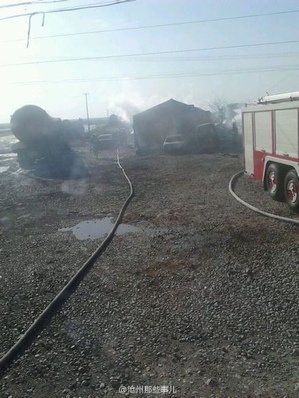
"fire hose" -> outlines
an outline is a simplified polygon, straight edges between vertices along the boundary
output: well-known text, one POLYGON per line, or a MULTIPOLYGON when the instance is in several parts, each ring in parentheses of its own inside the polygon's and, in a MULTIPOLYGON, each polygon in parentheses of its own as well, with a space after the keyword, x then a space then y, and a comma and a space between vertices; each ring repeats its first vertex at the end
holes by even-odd
POLYGON ((134 187, 121 164, 119 158, 119 152, 117 149, 117 163, 128 183, 130 188, 130 193, 120 210, 117 218, 113 227, 105 239, 83 265, 79 270, 69 281, 37 318, 14 345, 4 354, 0 360, 0 376, 2 376, 3 371, 8 367, 10 363, 30 345, 49 320, 54 314, 73 293, 91 269, 97 260, 104 252, 111 242, 127 208, 134 195, 134 187))
POLYGON ((244 175, 244 171, 239 171, 241 172, 236 173, 231 179, 229 183, 229 191, 234 198, 240 203, 244 206, 250 209, 259 214, 267 217, 273 219, 293 224, 298 225, 299 225, 299 220, 296 220, 289 218, 276 215, 263 211, 248 203, 239 197, 234 191, 234 190, 236 183, 241 176, 244 175))

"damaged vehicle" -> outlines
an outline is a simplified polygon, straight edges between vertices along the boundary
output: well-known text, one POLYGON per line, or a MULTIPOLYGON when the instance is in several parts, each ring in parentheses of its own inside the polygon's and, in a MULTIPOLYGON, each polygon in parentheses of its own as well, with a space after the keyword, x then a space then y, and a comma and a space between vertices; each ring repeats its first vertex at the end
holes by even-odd
POLYGON ((26 105, 14 111, 10 122, 11 130, 14 135, 19 141, 14 145, 12 149, 17 155, 20 167, 26 170, 32 170, 38 176, 49 178, 78 178, 86 174, 85 166, 71 146, 72 139, 78 135, 75 124, 72 131, 69 125, 60 119, 55 119, 49 116, 47 112, 41 108, 35 105, 26 105))
POLYGON ((165 142, 164 140, 163 147, 164 153, 171 154, 181 154, 186 153, 187 149, 187 143, 183 135, 171 135, 167 137, 166 136, 165 142))
POLYGON ((101 149, 109 149, 116 148, 119 144, 119 142, 115 134, 102 134, 97 138, 98 148, 101 149))

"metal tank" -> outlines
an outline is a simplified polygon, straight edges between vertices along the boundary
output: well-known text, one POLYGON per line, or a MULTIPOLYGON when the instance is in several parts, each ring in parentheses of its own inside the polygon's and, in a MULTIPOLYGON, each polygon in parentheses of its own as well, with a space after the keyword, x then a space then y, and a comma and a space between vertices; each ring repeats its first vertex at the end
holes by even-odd
POLYGON ((15 111, 11 117, 10 125, 12 133, 14 134, 19 141, 25 145, 34 145, 38 141, 42 140, 45 136, 49 135, 51 131, 51 124, 53 124, 52 118, 48 115, 46 111, 39 107, 34 105, 25 105, 15 111))
POLYGON ((23 169, 32 170, 37 174, 49 177, 57 177, 66 178, 78 172, 78 158, 70 146, 71 138, 70 127, 66 128, 67 124, 60 119, 54 119, 43 109, 35 105, 25 105, 15 111, 11 117, 11 131, 19 141, 15 146, 15 151, 18 155, 18 160, 20 165, 23 169))

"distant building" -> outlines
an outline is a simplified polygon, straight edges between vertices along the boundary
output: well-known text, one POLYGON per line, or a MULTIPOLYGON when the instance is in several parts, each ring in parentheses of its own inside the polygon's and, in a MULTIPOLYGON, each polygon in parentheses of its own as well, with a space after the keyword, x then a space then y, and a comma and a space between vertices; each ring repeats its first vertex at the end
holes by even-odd
POLYGON ((133 123, 135 146, 140 150, 147 150, 151 151, 163 149, 162 148, 165 138, 170 135, 182 134, 188 142, 192 141, 192 137, 196 134, 198 125, 212 122, 211 121, 211 116, 209 111, 205 111, 192 105, 188 105, 173 99, 167 101, 145 111, 133 116, 133 123))

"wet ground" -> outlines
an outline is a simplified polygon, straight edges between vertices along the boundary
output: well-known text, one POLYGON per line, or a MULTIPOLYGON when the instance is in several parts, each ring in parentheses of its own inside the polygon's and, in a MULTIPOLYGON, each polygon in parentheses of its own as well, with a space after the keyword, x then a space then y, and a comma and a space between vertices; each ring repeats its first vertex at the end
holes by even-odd
MULTIPOLYGON (((121 160, 135 187, 135 196, 124 216, 123 224, 139 229, 117 235, 77 290, 52 319, 48 326, 22 356, 14 362, 1 381, 0 396, 18 398, 63 397, 118 397, 131 386, 174 386, 176 392, 161 395, 175 398, 222 397, 298 397, 299 336, 298 267, 298 228, 261 217, 243 207, 229 195, 228 186, 229 178, 243 167, 242 159, 211 155, 171 157, 167 156, 136 157, 133 150, 121 152, 121 160)), ((0 317, 1 325, 0 352, 6 352, 77 271, 104 239, 93 236, 92 227, 102 220, 110 226, 129 193, 128 185, 117 165, 115 153, 104 152, 96 159, 83 149, 90 176, 76 181, 36 179, 18 172, 3 173, 0 178, 0 288, 0 317)), ((246 200, 263 210, 286 216, 291 213, 285 204, 271 201, 258 182, 245 177, 238 183, 237 192, 246 200)), ((101 235, 107 229, 101 227, 101 235)))
MULTIPOLYGON (((90 239, 92 240, 104 237, 110 232, 114 225, 113 219, 110 217, 106 217, 102 219, 89 220, 81 222, 73 227, 59 229, 59 231, 64 232, 73 232, 73 233, 77 239, 82 240, 90 239)), ((125 224, 120 224, 116 232, 116 235, 122 235, 128 233, 135 233, 141 231, 142 229, 131 225, 125 224)))
POLYGON ((18 141, 12 134, 6 133, 0 133, 0 175, 3 173, 8 171, 11 166, 16 166, 16 159, 17 155, 11 151, 11 146, 18 141))
POLYGON ((0 133, 0 175, 9 172, 19 172, 38 177, 50 179, 54 178, 59 179, 63 179, 67 178, 72 179, 86 177, 87 171, 80 157, 76 153, 76 151, 72 151, 71 148, 67 148, 57 156, 53 157, 50 156, 39 159, 36 161, 34 169, 30 170, 31 171, 22 170, 17 159, 17 154, 12 151, 12 145, 19 141, 9 132, 5 133, 0 133))

